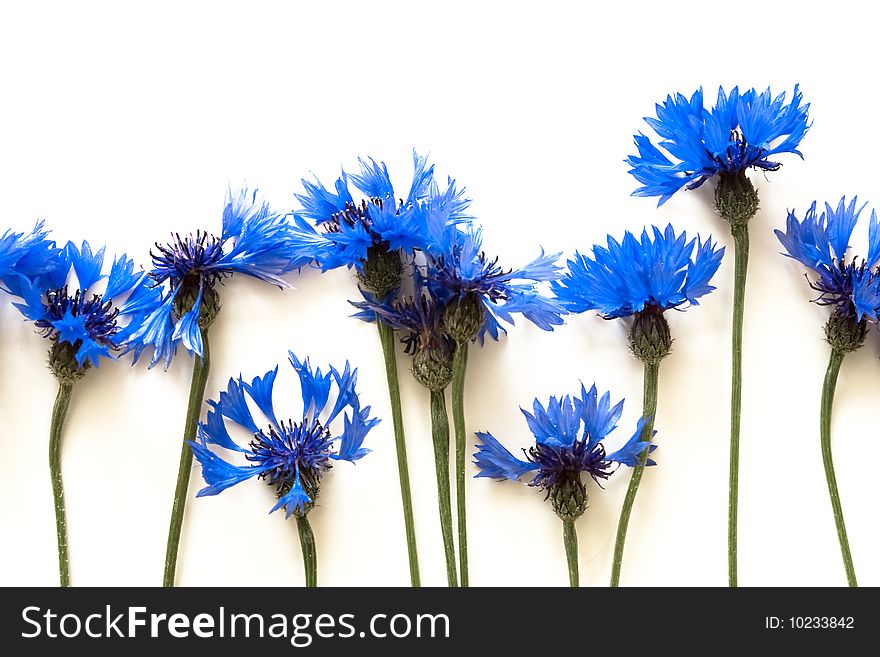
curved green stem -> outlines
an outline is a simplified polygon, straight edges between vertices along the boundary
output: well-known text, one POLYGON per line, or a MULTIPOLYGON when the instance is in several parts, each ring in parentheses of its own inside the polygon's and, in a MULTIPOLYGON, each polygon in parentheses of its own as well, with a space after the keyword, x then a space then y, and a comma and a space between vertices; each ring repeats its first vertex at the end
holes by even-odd
POLYGON ((314 535, 307 516, 296 515, 296 520, 301 546, 304 566, 306 587, 311 588, 317 587, 317 555, 314 535))
POLYGON ((458 587, 455 552, 451 504, 450 475, 449 467, 450 447, 449 425, 446 407, 445 394, 443 390, 435 391, 431 390, 430 397, 432 431, 438 492, 440 522, 446 563, 448 587, 458 587))
POLYGON ((834 396, 839 372, 845 353, 836 349, 832 350, 822 390, 820 417, 821 450, 828 488, 840 545, 841 553, 849 587, 857 587, 857 582, 846 530, 835 474, 831 449, 831 419, 834 396))
MULTIPOLYGON (((611 586, 615 587, 619 586, 623 555, 627 531, 632 509, 651 448, 645 448, 640 456, 640 462, 633 470, 619 519, 612 565, 611 586)), ((650 442, 653 436, 654 419, 656 415, 659 363, 645 364, 644 371, 643 415, 645 421, 640 439, 645 442, 650 442)))
POLYGON ((384 357, 391 406, 396 448, 400 488, 404 517, 411 583, 413 587, 420 587, 420 579, 411 490, 403 422, 399 383, 393 329, 379 318, 377 324, 384 357))
POLYGON ((466 435, 463 394, 468 352, 468 345, 465 341, 458 344, 455 353, 453 363, 452 396, 452 405, 455 434, 455 467, 456 501, 459 555, 459 564, 460 586, 465 588, 469 585, 467 539, 466 498, 466 482, 465 478, 467 437, 466 435))
POLYGON ((188 403, 177 479, 172 508, 166 551, 163 580, 163 587, 173 587, 175 582, 179 545, 190 479, 193 456, 191 449, 187 441, 195 441, 210 367, 210 351, 207 328, 201 329, 203 344, 203 355, 195 358, 188 403))
POLYGON ((570 587, 579 587, 578 550, 578 546, 577 535, 573 519, 565 519, 563 522, 563 537, 568 565, 570 587))
POLYGON ((745 223, 732 229, 735 249, 735 261, 732 336, 732 368, 731 391, 729 478, 728 532, 728 565, 729 587, 737 587, 737 545, 739 460, 742 387, 742 354, 745 289, 749 254, 749 242, 748 227, 745 223))
POLYGON ((59 387, 53 409, 50 427, 49 454, 49 464, 53 493, 56 523, 57 545, 59 565, 60 587, 70 587, 68 547, 66 518, 60 453, 63 428, 71 397, 73 382, 68 380, 59 380, 59 387))

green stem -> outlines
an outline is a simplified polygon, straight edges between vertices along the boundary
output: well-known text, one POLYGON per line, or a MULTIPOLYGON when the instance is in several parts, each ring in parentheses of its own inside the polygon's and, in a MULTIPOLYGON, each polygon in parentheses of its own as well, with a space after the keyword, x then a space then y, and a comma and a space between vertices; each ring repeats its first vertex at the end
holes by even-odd
POLYGON ((568 565, 570 587, 579 587, 578 548, 577 535, 573 519, 565 519, 563 522, 563 537, 568 565))
POLYGON ((820 414, 821 451, 832 508, 848 583, 850 587, 858 587, 848 540, 835 474, 831 449, 831 416, 836 385, 840 369, 845 353, 836 349, 832 349, 822 391, 820 414))
POLYGON ((440 522, 446 563, 448 586, 454 587, 458 586, 457 577, 451 504, 450 475, 449 467, 450 447, 449 425, 444 390, 432 390, 430 394, 431 419, 438 493, 440 522))
MULTIPOLYGON (((612 566, 611 587, 618 587, 619 583, 624 549, 627 531, 632 509, 651 448, 647 448, 641 453, 639 464, 634 468, 625 497, 619 520, 612 566)), ((640 439, 645 442, 651 442, 653 435, 654 419, 656 415, 659 363, 645 363, 644 371, 643 414, 645 421, 640 439)))
POLYGON ((397 456, 399 479, 404 517, 411 583, 412 587, 420 587, 420 579, 412 499, 402 413, 395 347, 394 330, 386 323, 377 319, 377 324, 384 357, 391 406, 397 456))
POLYGON ((59 387, 53 409, 50 428, 49 453, 49 465, 53 491, 56 526, 59 566, 60 586, 69 588, 70 582, 66 516, 60 455, 63 426, 69 406, 73 385, 72 381, 59 380, 59 387))
POLYGON ((210 352, 207 329, 202 327, 203 356, 195 356, 178 472, 172 508, 164 568, 163 587, 173 587, 175 582, 179 545, 190 479, 193 456, 191 449, 187 441, 195 441, 210 367, 210 352))
POLYGON ((466 498, 465 478, 467 438, 465 424, 463 393, 468 353, 468 342, 462 342, 457 345, 453 361, 452 398, 452 405, 455 434, 455 477, 459 559, 460 586, 469 587, 467 539, 466 498))
POLYGON ((314 535, 307 516, 296 515, 296 520, 301 546, 304 566, 306 587, 313 588, 317 586, 317 555, 314 535))
POLYGON ((735 264, 732 333, 732 368, 731 391, 729 473, 728 536, 728 565, 729 587, 737 587, 737 533, 739 464, 742 382, 742 360, 743 326, 745 292, 749 250, 748 224, 744 223, 732 229, 735 249, 735 264))

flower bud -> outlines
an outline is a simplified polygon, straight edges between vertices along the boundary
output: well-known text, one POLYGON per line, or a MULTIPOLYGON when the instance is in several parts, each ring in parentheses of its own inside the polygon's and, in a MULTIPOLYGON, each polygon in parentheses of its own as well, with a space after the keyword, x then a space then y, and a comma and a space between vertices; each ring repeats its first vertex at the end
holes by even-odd
POLYGON ((77 344, 71 344, 68 342, 55 341, 49 349, 48 356, 50 370, 59 381, 67 383, 75 382, 82 378, 87 370, 90 368, 90 364, 87 360, 83 366, 79 366, 76 359, 76 353, 82 341, 77 341, 77 344))
POLYGON ((629 337, 631 351, 639 360, 646 364, 656 364, 670 353, 673 340, 668 323, 665 318, 661 309, 653 306, 646 306, 644 310, 634 315, 629 337))
POLYGON ((382 298, 392 291, 400 286, 404 268, 399 251, 391 251, 379 245, 373 245, 367 249, 367 258, 363 261, 361 271, 358 276, 362 285, 374 293, 377 297, 382 298))
POLYGON ((444 329, 457 343, 461 344, 470 341, 477 335, 485 320, 484 309, 478 296, 473 294, 467 294, 450 302, 444 311, 443 320, 444 329))
POLYGON ((750 220, 757 212, 759 203, 757 192, 743 169, 734 173, 721 173, 715 190, 715 199, 716 207, 723 218, 729 222, 732 231, 745 228, 750 220))
POLYGON ((581 480, 580 472, 568 472, 563 475, 550 487, 549 498, 556 514, 562 520, 575 520, 585 513, 588 503, 588 499, 586 487, 581 480))
POLYGON ((437 392, 441 391, 448 387, 452 379, 452 354, 442 349, 417 350, 412 363, 412 372, 415 379, 429 390, 437 392))
POLYGON ((863 343, 866 337, 867 329, 867 320, 863 317, 861 321, 857 320, 853 314, 845 314, 834 311, 825 326, 826 339, 833 349, 842 353, 848 353, 857 350, 863 343))

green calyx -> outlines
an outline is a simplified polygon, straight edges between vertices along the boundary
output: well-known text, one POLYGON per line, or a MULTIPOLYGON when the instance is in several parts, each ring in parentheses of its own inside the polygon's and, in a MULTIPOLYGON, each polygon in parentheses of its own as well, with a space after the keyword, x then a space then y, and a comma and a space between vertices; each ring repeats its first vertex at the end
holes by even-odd
POLYGON ((55 341, 49 349, 48 355, 49 367, 55 377, 62 383, 72 383, 81 379, 90 368, 90 364, 87 362, 81 366, 77 363, 76 355, 80 342, 74 343, 55 341))
POLYGON ((374 245, 368 248, 366 259, 362 262, 362 269, 357 276, 361 285, 374 293, 381 298, 400 286, 402 279, 404 267, 399 251, 390 251, 382 246, 374 245))
POLYGON ((221 307, 219 296, 213 284, 202 282, 198 273, 184 279, 181 283, 174 301, 175 311, 178 317, 182 317, 194 307, 199 295, 200 286, 202 289, 202 299, 199 311, 199 326, 203 331, 210 327, 217 315, 221 307))
POLYGON ((654 306, 647 306, 643 311, 635 313, 629 336, 630 348, 634 356, 647 365, 657 364, 670 353, 673 341, 668 323, 661 309, 654 306))
POLYGON ((757 212, 759 203, 757 191, 743 170, 735 173, 723 173, 719 175, 719 179, 715 189, 715 201, 717 210, 730 225, 732 231, 742 230, 747 226, 750 220, 757 212))
POLYGON ((554 511, 561 520, 576 520, 584 513, 588 505, 588 499, 587 490, 578 472, 564 473, 549 490, 549 497, 554 511))
POLYGON ((451 382, 453 374, 452 367, 453 354, 441 349, 426 349, 417 351, 413 359, 411 368, 414 378, 422 385, 434 392, 445 390, 451 382))
POLYGON ((478 296, 473 294, 467 294, 450 302, 444 311, 443 324, 446 331, 458 344, 467 343, 475 337, 484 323, 485 318, 483 306, 478 296))
POLYGON ((858 321, 852 313, 845 314, 835 311, 829 318, 825 326, 826 341, 831 345, 833 349, 841 353, 850 353, 861 347, 865 340, 867 332, 867 321, 864 317, 858 321))

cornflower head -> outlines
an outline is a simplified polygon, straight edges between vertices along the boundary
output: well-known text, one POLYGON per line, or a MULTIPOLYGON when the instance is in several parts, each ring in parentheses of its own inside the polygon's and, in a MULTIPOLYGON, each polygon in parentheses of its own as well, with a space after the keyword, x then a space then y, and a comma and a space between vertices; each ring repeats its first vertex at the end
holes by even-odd
POLYGON ((415 379, 430 390, 435 391, 444 390, 452 380, 452 362, 456 346, 455 341, 447 331, 444 322, 445 304, 432 295, 420 267, 413 267, 413 295, 397 295, 393 292, 381 300, 362 289, 363 301, 350 303, 360 310, 354 316, 368 322, 380 320, 386 323, 399 334, 405 352, 413 357, 411 370, 415 379))
MULTIPOLYGON (((118 353, 130 351, 130 337, 143 326, 147 316, 159 302, 158 297, 150 287, 143 271, 135 271, 134 262, 124 254, 113 261, 108 273, 104 275, 105 246, 95 252, 85 240, 79 248, 71 241, 61 250, 50 249, 54 256, 49 269, 31 279, 17 274, 6 279, 7 289, 22 301, 13 303, 52 345, 49 352, 50 369, 61 380, 77 380, 91 366, 98 366, 101 357, 114 358, 118 353)), ((46 248, 40 246, 42 259, 46 248)))
POLYGON ((407 264, 414 252, 423 248, 428 238, 427 225, 429 221, 452 224, 468 220, 466 210, 470 202, 450 177, 445 190, 441 190, 434 178, 434 166, 428 164, 427 156, 421 156, 413 151, 414 172, 407 196, 398 196, 394 189, 385 162, 359 159, 360 173, 350 174, 343 170, 331 192, 318 181, 301 180, 305 193, 295 195, 303 207, 296 214, 297 235, 303 253, 309 253, 324 271, 345 266, 356 270, 361 287, 381 299, 399 287, 407 264), (356 201, 351 192, 350 184, 364 196, 356 201))
POLYGON ((640 131, 634 138, 638 153, 625 159, 631 167, 630 172, 642 185, 633 194, 637 196, 658 196, 660 206, 681 188, 694 189, 718 175, 719 181, 716 191, 716 204, 720 212, 733 225, 746 222, 757 211, 757 194, 744 172, 750 168, 775 172, 781 165, 774 156, 790 153, 803 157, 798 147, 809 127, 808 115, 809 103, 802 105, 802 94, 796 84, 790 102, 786 103, 786 93, 773 96, 769 88, 761 93, 752 88, 742 93, 735 86, 728 95, 721 87, 715 105, 711 110, 705 108, 702 88, 698 89, 689 99, 679 92, 656 105, 656 118, 646 116, 645 120, 660 138, 656 145, 640 131))
POLYGON ((215 495, 238 483, 255 477, 261 479, 274 489, 278 501, 269 512, 284 508, 287 516, 305 517, 316 503, 324 474, 332 468, 334 461, 356 462, 370 451, 361 446, 367 434, 380 420, 370 417, 370 406, 362 407, 356 388, 357 372, 347 361, 342 372, 331 366, 326 374, 319 368, 313 370, 308 359, 302 362, 291 352, 288 359, 299 377, 303 404, 301 413, 286 421, 275 411, 273 390, 278 367, 248 382, 232 379, 217 400, 210 400, 206 422, 200 424, 197 441, 190 442, 193 453, 201 465, 206 487, 198 492, 197 497, 215 495), (251 439, 245 447, 232 439, 228 429, 238 425, 251 439), (255 420, 248 398, 260 412, 261 421, 255 420), (243 457, 244 464, 235 464, 230 457, 237 452, 243 457))
MULTIPOLYGON (((623 411, 624 400, 612 405, 608 391, 600 397, 594 384, 588 392, 582 384, 579 396, 550 397, 546 407, 536 398, 533 403, 532 412, 521 409, 536 443, 523 451, 525 459, 516 458, 489 432, 476 432, 478 443, 474 462, 479 471, 476 477, 487 477, 499 480, 519 481, 528 476, 527 484, 544 491, 556 514, 563 520, 575 520, 583 514, 589 504, 585 476, 600 484, 610 477, 619 465, 636 467, 644 450, 653 451, 656 446, 641 439, 645 418, 639 419, 635 432, 617 449, 609 452, 604 442, 617 426, 623 411)), ((647 464, 655 465, 649 458, 647 464)))
POLYGON ((56 263, 59 253, 54 241, 47 239, 48 233, 44 228, 44 222, 40 221, 30 233, 18 233, 7 230, 0 238, 0 287, 4 284, 7 279, 18 277, 32 279, 51 270, 56 263))
POLYGON ((785 249, 785 255, 798 261, 811 270, 815 276, 812 280, 807 276, 811 288, 818 293, 815 303, 832 308, 832 313, 826 326, 826 340, 836 349, 844 353, 856 350, 865 340, 868 321, 877 321, 880 310, 880 281, 876 268, 880 260, 880 225, 875 210, 871 212, 867 258, 847 257, 851 236, 859 217, 866 204, 858 205, 857 197, 853 197, 848 204, 843 196, 835 208, 826 202, 825 210, 820 213, 814 201, 800 221, 794 211, 790 211, 787 217, 785 233, 777 229, 775 233, 785 249))
POLYGON ((491 258, 482 250, 482 229, 471 226, 462 229, 456 225, 441 226, 429 221, 431 239, 426 249, 427 263, 425 267, 425 274, 431 294, 443 308, 443 321, 447 332, 459 343, 466 343, 477 338, 482 342, 487 334, 497 340, 502 332, 506 332, 501 321, 514 325, 513 314, 520 314, 543 330, 552 331, 553 327, 563 323, 562 315, 566 312, 557 302, 542 295, 538 287, 540 283, 555 280, 562 272, 555 263, 561 254, 546 255, 541 249, 541 255, 523 267, 515 269, 504 269, 497 258, 491 258))
POLYGON ((698 237, 688 240, 686 231, 677 235, 670 223, 663 231, 656 227, 643 229, 639 239, 627 230, 621 242, 609 235, 606 246, 594 245, 592 257, 577 253, 567 263, 568 267, 563 277, 550 283, 555 296, 568 312, 579 313, 594 310, 606 319, 631 318, 630 345, 634 355, 644 362, 658 362, 671 351, 672 339, 664 313, 670 309, 683 310, 692 305, 698 305, 698 299, 716 289, 708 283, 719 268, 725 248, 718 248, 711 238, 703 242, 698 237))
POLYGON ((201 356, 203 352, 203 330, 211 324, 221 306, 217 285, 235 274, 245 275, 282 287, 289 286, 281 276, 310 262, 310 258, 299 255, 292 241, 290 225, 282 214, 272 210, 267 202, 258 201, 256 191, 242 190, 228 192, 222 216, 222 230, 219 237, 200 230, 188 235, 175 234, 168 244, 157 243, 152 253, 153 267, 148 273, 154 287, 162 289, 162 302, 132 338, 137 354, 151 346, 154 350, 150 368, 162 360, 167 369, 180 343, 191 353, 201 356))

